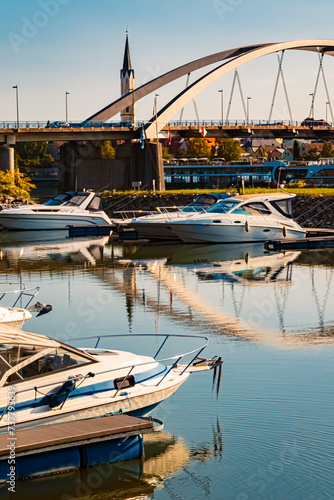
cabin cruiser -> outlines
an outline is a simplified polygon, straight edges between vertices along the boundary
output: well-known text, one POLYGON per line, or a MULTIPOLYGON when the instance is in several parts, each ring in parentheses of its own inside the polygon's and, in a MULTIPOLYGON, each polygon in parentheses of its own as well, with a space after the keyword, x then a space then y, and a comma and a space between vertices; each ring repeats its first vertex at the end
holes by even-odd
POLYGON ((185 216, 182 220, 169 221, 168 226, 182 241, 194 243, 202 242, 213 243, 245 243, 262 241, 305 238, 306 230, 299 226, 292 218, 292 206, 291 202, 295 194, 275 193, 271 194, 243 195, 222 200, 204 213, 189 217, 185 216))
POLYGON ((158 207, 157 212, 134 218, 127 221, 126 225, 134 229, 146 238, 150 239, 169 240, 180 240, 176 234, 169 229, 168 224, 170 221, 179 220, 197 214, 206 210, 207 208, 215 206, 220 200, 229 198, 229 194, 223 193, 204 193, 206 194, 201 194, 191 203, 185 206, 173 211, 167 208, 162 208, 158 207))
POLYGON ((70 191, 59 195, 43 204, 33 205, 22 205, 0 211, 0 225, 8 229, 21 230, 64 230, 73 225, 100 225, 111 224, 110 220, 103 210, 101 196, 90 191, 78 192, 70 191))
POLYGON ((82 344, 89 344, 93 342, 94 347, 87 346, 76 348, 43 335, 25 332, 0 325, 0 432, 7 432, 10 424, 11 410, 8 393, 15 394, 15 429, 34 427, 41 425, 101 416, 116 413, 126 413, 136 416, 147 416, 157 405, 170 396, 184 383, 192 372, 214 369, 214 376, 219 371, 217 390, 218 392, 222 362, 220 357, 208 359, 199 356, 208 343, 208 338, 191 335, 148 335, 154 353, 153 357, 119 350, 103 348, 106 340, 115 343, 115 337, 119 337, 124 343, 124 337, 130 337, 132 345, 137 336, 141 344, 145 335, 111 335, 81 339, 82 344), (170 355, 171 340, 177 341, 176 336, 183 346, 190 340, 197 346, 188 346, 186 352, 170 355), (166 350, 168 344, 168 358, 161 353, 166 350), (160 347, 156 342, 160 336, 160 347))
POLYGON ((26 321, 32 318, 32 313, 36 312, 38 317, 52 311, 52 306, 43 304, 39 302, 30 305, 33 299, 37 294, 40 288, 40 287, 27 288, 23 283, 17 284, 13 283, 9 283, 5 285, 12 285, 17 286, 17 289, 11 289, 6 291, 0 292, 0 325, 10 326, 18 329, 22 328, 26 321), (14 297, 14 303, 9 307, 6 306, 6 299, 14 297), (22 305, 23 300, 25 304, 24 307, 17 307, 18 304, 22 305))

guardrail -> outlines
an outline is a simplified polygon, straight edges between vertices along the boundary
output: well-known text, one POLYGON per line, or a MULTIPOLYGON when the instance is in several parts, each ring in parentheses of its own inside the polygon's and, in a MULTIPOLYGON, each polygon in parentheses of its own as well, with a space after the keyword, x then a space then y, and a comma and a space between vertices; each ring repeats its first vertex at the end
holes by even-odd
MULTIPOLYGON (((164 128, 175 127, 228 127, 239 126, 270 127, 289 127, 293 126, 318 127, 333 127, 333 123, 324 120, 284 121, 280 121, 274 122, 266 120, 242 120, 205 120, 199 121, 193 120, 171 121, 164 126, 164 128)), ((147 121, 138 121, 134 124, 128 121, 124 122, 114 121, 106 122, 96 121, 82 122, 78 121, 64 122, 59 121, 50 123, 45 121, 21 121, 18 123, 14 121, 0 121, 0 129, 42 129, 46 128, 50 129, 67 128, 104 128, 108 129, 113 128, 126 128, 131 129, 136 128, 140 128, 146 125, 147 121)))

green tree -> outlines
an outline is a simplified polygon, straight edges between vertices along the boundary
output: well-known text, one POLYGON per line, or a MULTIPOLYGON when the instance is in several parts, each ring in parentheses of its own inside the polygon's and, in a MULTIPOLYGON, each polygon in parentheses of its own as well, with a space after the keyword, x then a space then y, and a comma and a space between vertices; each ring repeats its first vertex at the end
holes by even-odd
POLYGON ((186 156, 191 157, 202 158, 206 157, 211 157, 211 149, 207 141, 203 138, 192 138, 194 139, 190 139, 187 145, 186 156))
POLYGON ((104 140, 101 146, 101 153, 103 158, 106 159, 114 159, 116 155, 116 151, 115 150, 112 146, 109 140, 106 140, 105 142, 104 140))
POLYGON ((24 174, 20 173, 18 169, 15 169, 14 173, 7 171, 0 171, 0 194, 5 195, 11 196, 15 198, 24 199, 30 199, 30 189, 37 187, 29 181, 32 180, 28 177, 24 176, 24 174))
POLYGON ((315 149, 311 149, 310 151, 306 153, 303 157, 303 160, 310 161, 315 161, 319 159, 320 155, 320 153, 315 149))
POLYGON ((325 158, 329 158, 334 156, 334 153, 333 148, 331 144, 327 142, 324 142, 323 147, 321 153, 321 157, 325 158))
POLYGON ((169 152, 168 148, 166 146, 162 146, 162 155, 163 159, 168 159, 168 160, 173 158, 173 157, 169 152))
POLYGON ((295 140, 293 144, 293 159, 296 160, 300 159, 300 148, 299 144, 297 140, 295 140))
POLYGON ((48 142, 24 142, 22 143, 18 143, 15 148, 15 154, 17 155, 19 166, 29 166, 29 160, 38 160, 34 163, 40 166, 48 164, 54 161, 54 158, 47 152, 48 142))
POLYGON ((238 141, 232 138, 225 138, 217 140, 218 146, 218 156, 223 158, 227 161, 239 160, 241 157, 241 149, 240 145, 238 141))

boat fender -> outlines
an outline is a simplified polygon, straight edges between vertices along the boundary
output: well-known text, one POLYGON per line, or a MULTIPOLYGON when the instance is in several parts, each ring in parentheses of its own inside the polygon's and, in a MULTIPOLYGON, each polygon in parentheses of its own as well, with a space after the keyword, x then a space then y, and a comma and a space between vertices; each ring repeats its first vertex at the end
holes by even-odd
POLYGON ((287 231, 285 225, 282 230, 283 236, 286 237, 287 235, 287 231))
POLYGON ((249 223, 247 220, 245 223, 245 228, 246 232, 249 232, 249 223))
POLYGON ((76 379, 74 378, 70 378, 64 382, 56 391, 55 393, 50 396, 49 403, 49 407, 52 409, 59 406, 64 404, 72 391, 75 389, 76 383, 76 379))

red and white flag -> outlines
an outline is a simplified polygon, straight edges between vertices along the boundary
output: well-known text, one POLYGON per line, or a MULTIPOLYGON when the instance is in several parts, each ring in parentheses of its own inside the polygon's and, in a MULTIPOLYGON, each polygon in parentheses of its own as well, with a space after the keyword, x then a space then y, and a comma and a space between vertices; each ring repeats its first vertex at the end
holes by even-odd
POLYGON ((203 137, 205 137, 207 134, 207 132, 205 128, 201 128, 203 129, 200 129, 200 132, 203 137))

